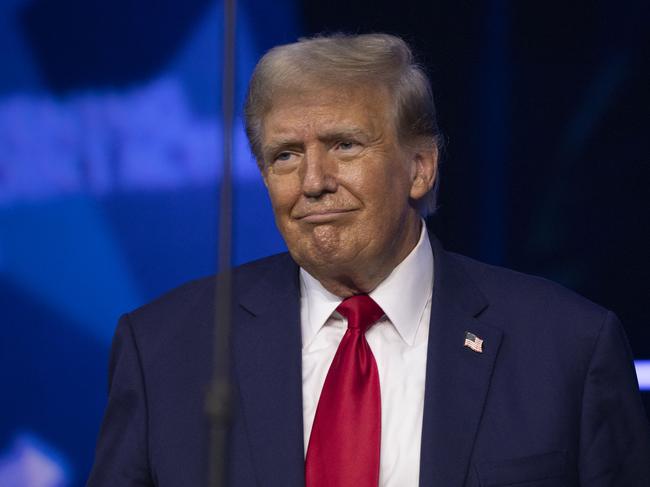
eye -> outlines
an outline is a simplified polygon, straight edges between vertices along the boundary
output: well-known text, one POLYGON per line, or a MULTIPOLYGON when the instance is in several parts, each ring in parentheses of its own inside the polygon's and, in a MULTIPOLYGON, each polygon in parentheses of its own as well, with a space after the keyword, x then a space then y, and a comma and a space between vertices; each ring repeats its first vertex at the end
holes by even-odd
POLYGON ((357 144, 356 142, 350 141, 342 141, 337 144, 337 149, 339 149, 344 151, 348 151, 353 149, 357 144))
POLYGON ((358 142, 354 140, 342 140, 335 143, 334 150, 343 154, 344 155, 354 155, 358 153, 362 149, 362 145, 358 142))
POLYGON ((277 153, 270 158, 270 167, 274 173, 280 174, 289 172, 293 170, 298 165, 300 158, 299 154, 295 152, 286 150, 277 153))
POLYGON ((285 151, 280 153, 274 158, 274 163, 275 161, 282 162, 290 161, 293 154, 285 151))

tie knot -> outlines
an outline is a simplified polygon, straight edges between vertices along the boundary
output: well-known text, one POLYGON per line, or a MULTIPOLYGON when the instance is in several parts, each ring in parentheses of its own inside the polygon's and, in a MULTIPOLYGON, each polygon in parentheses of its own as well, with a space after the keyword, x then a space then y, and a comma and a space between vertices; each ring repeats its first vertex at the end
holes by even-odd
POLYGON ((348 328, 353 329, 359 329, 363 334, 385 314, 379 305, 369 296, 365 294, 361 294, 347 298, 337 307, 337 311, 342 315, 348 319, 348 328))

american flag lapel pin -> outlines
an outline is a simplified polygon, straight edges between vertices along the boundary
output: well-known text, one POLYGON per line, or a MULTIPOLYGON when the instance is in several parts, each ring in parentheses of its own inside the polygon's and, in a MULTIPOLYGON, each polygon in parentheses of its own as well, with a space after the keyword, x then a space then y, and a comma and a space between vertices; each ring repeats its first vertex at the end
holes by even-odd
POLYGON ((468 331, 465 331, 464 346, 478 353, 483 353, 483 340, 474 334, 468 331))

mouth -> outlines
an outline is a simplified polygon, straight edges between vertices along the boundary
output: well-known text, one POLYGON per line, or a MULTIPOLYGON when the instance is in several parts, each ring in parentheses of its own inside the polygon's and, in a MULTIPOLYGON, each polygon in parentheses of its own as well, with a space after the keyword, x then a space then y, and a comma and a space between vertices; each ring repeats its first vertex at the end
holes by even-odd
POLYGON ((307 223, 312 223, 312 224, 333 222, 346 216, 357 210, 355 209, 328 209, 326 210, 310 211, 297 217, 296 220, 307 223))

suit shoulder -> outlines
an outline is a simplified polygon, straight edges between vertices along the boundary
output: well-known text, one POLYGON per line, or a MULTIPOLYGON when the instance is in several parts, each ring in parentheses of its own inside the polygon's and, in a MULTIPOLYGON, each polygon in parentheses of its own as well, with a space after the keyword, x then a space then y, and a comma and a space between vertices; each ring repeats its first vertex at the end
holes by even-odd
MULTIPOLYGON (((127 314, 134 325, 141 329, 151 327, 159 331, 167 326, 178 326, 183 323, 211 320, 215 295, 216 275, 212 275, 187 282, 169 291, 127 314)), ((232 284, 234 293, 242 291, 252 282, 269 276, 293 262, 288 253, 282 253, 263 258, 243 264, 232 269, 232 284)))
POLYGON ((164 316, 177 309, 182 308, 192 308, 209 290, 214 289, 215 276, 213 275, 192 280, 166 292, 160 296, 145 304, 127 313, 131 318, 137 320, 154 318, 159 315, 164 316))
POLYGON ((252 261, 241 265, 233 269, 233 283, 238 291, 240 286, 245 286, 252 280, 256 280, 284 273, 287 269, 291 269, 297 266, 288 252, 284 252, 252 261))
POLYGON ((471 258, 450 252, 450 257, 460 264, 466 272, 478 286, 481 291, 489 300, 491 306, 499 311, 516 313, 547 318, 550 322, 563 323, 570 320, 577 325, 592 328, 595 333, 610 311, 562 285, 548 279, 477 261, 471 258))

